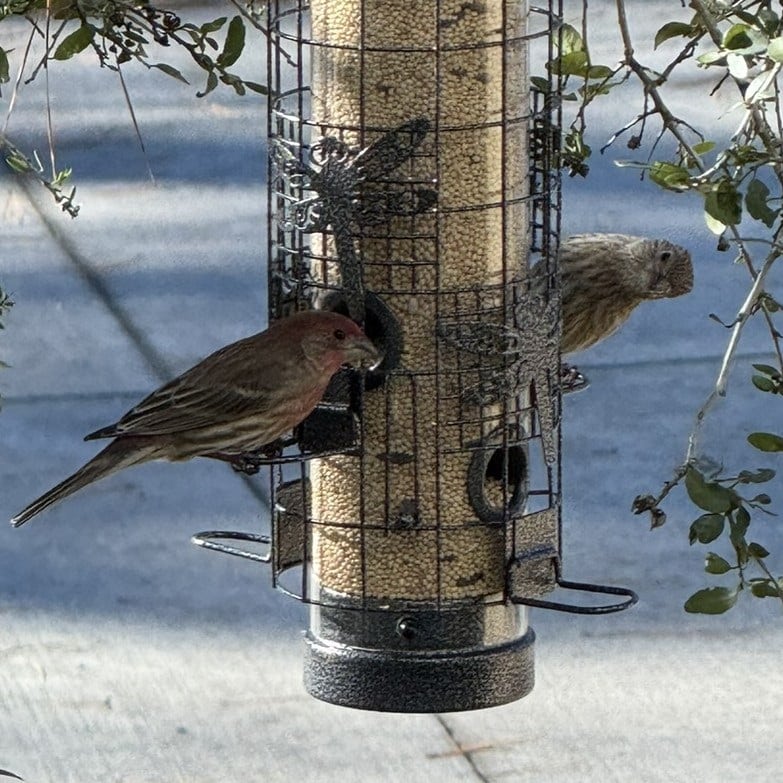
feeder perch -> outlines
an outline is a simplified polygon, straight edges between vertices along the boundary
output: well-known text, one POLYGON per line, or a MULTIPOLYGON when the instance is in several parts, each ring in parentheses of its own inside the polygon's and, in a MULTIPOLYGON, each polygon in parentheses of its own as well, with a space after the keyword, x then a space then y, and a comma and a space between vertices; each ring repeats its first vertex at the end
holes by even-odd
POLYGON ((561 575, 560 412, 564 370, 559 357, 560 310, 555 261, 559 228, 559 77, 542 64, 553 59, 561 10, 557 1, 533 9, 518 0, 466 3, 461 0, 281 0, 269 3, 269 298, 271 319, 311 306, 338 310, 353 317, 384 352, 384 362, 370 375, 345 370, 335 377, 322 404, 276 455, 255 455, 255 465, 271 464, 271 536, 210 531, 195 537, 203 546, 269 563, 274 585, 311 606, 304 665, 306 690, 322 700, 357 708, 406 712, 438 712, 494 706, 523 697, 534 685, 534 636, 525 605, 590 613, 617 611, 637 600, 630 590, 564 581, 561 575), (594 607, 545 599, 557 586, 612 595, 611 602, 594 607), (539 72, 547 72, 548 89, 531 93, 527 63, 531 47, 538 47, 539 72), (237 539, 263 546, 254 554, 237 546, 237 539))

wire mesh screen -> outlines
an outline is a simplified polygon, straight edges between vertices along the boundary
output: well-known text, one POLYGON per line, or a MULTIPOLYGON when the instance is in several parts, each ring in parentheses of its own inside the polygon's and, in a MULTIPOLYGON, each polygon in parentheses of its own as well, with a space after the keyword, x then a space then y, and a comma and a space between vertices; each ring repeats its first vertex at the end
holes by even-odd
POLYGON ((364 377, 343 370, 334 380, 321 407, 298 430, 298 451, 272 471, 273 520, 272 555, 275 584, 310 602, 375 609, 405 606, 440 610, 467 602, 504 602, 554 588, 560 517, 559 440, 560 403, 559 308, 554 261, 559 227, 558 90, 550 76, 548 92, 530 94, 527 64, 530 41, 538 39, 551 62, 551 32, 560 16, 556 1, 535 10, 518 1, 406 0, 281 0, 269 3, 270 142, 270 318, 308 307, 334 308, 355 318, 386 355, 382 365, 364 377))

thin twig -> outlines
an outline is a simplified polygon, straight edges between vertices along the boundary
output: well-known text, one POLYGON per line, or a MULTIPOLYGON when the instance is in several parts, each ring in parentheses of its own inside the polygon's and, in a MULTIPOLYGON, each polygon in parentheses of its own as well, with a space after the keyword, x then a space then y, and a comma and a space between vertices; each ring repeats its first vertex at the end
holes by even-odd
MULTIPOLYGON (((51 179, 56 178, 56 166, 54 140, 51 106, 48 60, 45 65, 45 81, 46 103, 47 127, 47 137, 49 149, 51 172, 51 179)), ((45 26, 46 44, 47 50, 49 49, 50 39, 51 0, 47 0, 46 9, 46 22, 45 26)))
POLYGON ((4 136, 7 131, 11 116, 15 106, 24 72, 27 64, 32 43, 36 32, 33 27, 30 33, 19 67, 11 94, 4 124, 1 132, 4 136))
POLYGON ((720 47, 722 43, 722 36, 710 11, 701 0, 691 0, 690 6, 696 11, 709 34, 713 42, 716 46, 720 47))
MULTIPOLYGON (((705 417, 718 398, 725 396, 728 382, 728 377, 743 329, 757 303, 764 286, 766 276, 779 256, 779 251, 775 248, 768 255, 756 276, 752 286, 739 310, 724 353, 719 372, 712 391, 697 413, 695 426, 689 437, 686 461, 690 461, 694 458, 698 444, 698 437, 705 417)), ((775 244, 780 237, 783 225, 776 231, 775 244)))
POLYGON ((661 96, 658 88, 660 80, 651 78, 646 68, 635 59, 634 49, 630 34, 624 0, 616 0, 619 25, 624 48, 625 63, 641 81, 645 89, 645 94, 650 97, 662 121, 668 130, 678 142, 683 150, 693 159, 701 171, 703 165, 700 157, 694 150, 691 144, 680 131, 678 126, 684 123, 671 112, 661 96))
POLYGON ((783 590, 779 582, 768 569, 762 558, 754 557, 755 561, 759 567, 765 574, 772 584, 774 584, 777 595, 781 602, 783 602, 783 590))
POLYGON ((156 181, 152 170, 150 160, 144 142, 125 80, 118 57, 115 59, 116 69, 132 122, 137 139, 144 158, 149 178, 152 184, 155 185, 156 181))

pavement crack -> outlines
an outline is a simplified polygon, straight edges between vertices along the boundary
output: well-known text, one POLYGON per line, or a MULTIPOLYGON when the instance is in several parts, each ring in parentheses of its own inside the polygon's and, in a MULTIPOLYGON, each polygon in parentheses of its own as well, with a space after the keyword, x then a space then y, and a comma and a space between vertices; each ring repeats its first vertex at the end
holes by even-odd
POLYGON ((490 783, 490 780, 481 771, 478 767, 473 756, 476 751, 487 749, 483 746, 466 746, 457 739, 455 731, 447 722, 443 716, 439 714, 433 715, 445 732, 453 744, 455 749, 455 753, 463 757, 469 766, 476 779, 482 783, 490 783))

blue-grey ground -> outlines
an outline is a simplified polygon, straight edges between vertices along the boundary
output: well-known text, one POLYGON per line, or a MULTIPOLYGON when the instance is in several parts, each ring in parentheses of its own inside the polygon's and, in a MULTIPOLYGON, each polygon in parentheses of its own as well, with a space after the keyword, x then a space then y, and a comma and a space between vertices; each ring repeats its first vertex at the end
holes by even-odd
MULTIPOLYGON (((687 527, 695 512, 679 491, 667 504, 670 522, 655 533, 628 511, 634 494, 656 490, 682 458, 692 417, 712 385, 726 333, 707 313, 731 320, 746 290, 746 272, 714 249, 696 198, 667 195, 598 157, 589 179, 565 182, 565 228, 665 235, 693 250, 697 285, 692 296, 641 307, 623 332, 580 358, 593 387, 566 400, 564 432, 564 552, 567 577, 630 586, 642 596, 638 608, 619 615, 594 618, 532 612, 537 638, 536 688, 528 698, 503 708, 443 716, 366 714, 315 702, 300 684, 304 608, 272 589, 263 567, 199 551, 188 543, 192 532, 209 528, 254 528, 266 523, 264 499, 224 466, 207 463, 149 465, 113 476, 17 531, 0 524, 0 765, 38 783, 220 781, 522 781, 569 783, 592 781, 770 781, 783 769, 780 604, 755 600, 720 618, 685 615, 683 599, 711 578, 699 572, 704 548, 687 548, 687 527)), ((265 319, 265 168, 263 99, 218 91, 204 101, 163 74, 125 70, 157 184, 150 184, 117 81, 85 55, 51 69, 58 160, 75 168, 83 212, 75 222, 59 213, 46 194, 0 174, 1 281, 17 301, 0 346, 12 369, 0 372, 4 408, 0 420, 0 517, 7 518, 94 453, 82 435, 114 420, 144 393, 215 348, 262 327, 265 319)), ((741 466, 773 463, 744 445, 745 433, 769 422, 763 399, 748 383, 749 364, 768 348, 761 333, 748 333, 730 391, 704 441, 741 466)), ((44 151, 43 82, 24 88, 9 131, 44 151)), ((710 122, 728 107, 705 100, 702 84, 684 84, 678 95, 710 122)), ((596 146, 632 108, 610 102, 603 122, 594 120, 596 146)), ((776 553, 783 549, 779 523, 772 518, 756 537, 776 553)), ((666 14, 633 18, 635 28, 653 30, 666 14)), ((250 55, 239 61, 259 79, 263 57, 250 55)), ((636 1, 632 10, 678 6, 636 1)), ((604 28, 609 45, 614 27, 609 14, 604 28)), ((780 481, 769 488, 780 503, 780 481)))

